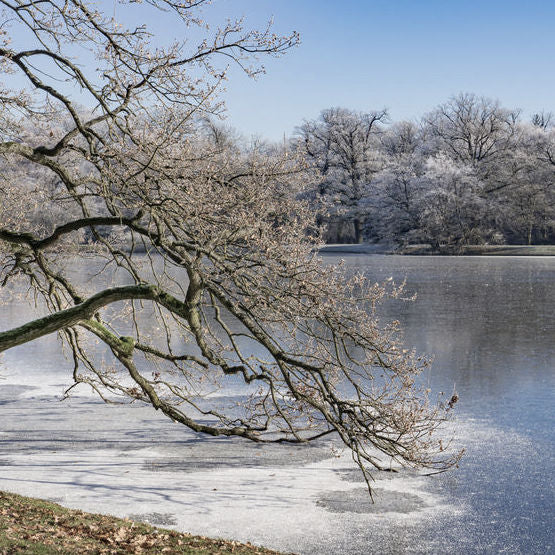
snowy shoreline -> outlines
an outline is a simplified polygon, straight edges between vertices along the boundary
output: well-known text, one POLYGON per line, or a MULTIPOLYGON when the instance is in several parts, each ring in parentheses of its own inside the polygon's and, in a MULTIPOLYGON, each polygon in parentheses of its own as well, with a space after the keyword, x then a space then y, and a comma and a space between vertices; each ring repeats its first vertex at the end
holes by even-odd
POLYGON ((361 477, 346 450, 337 457, 328 441, 311 446, 261 446, 244 441, 202 437, 160 415, 149 406, 131 405, 108 406, 93 397, 73 397, 63 402, 38 388, 10 385, 0 382, 0 404, 2 408, 2 425, 0 429, 0 489, 56 502, 66 507, 136 519, 186 532, 245 541, 284 551, 302 553, 354 553, 386 546, 393 527, 407 524, 416 525, 455 511, 442 497, 429 489, 430 480, 412 473, 376 473, 375 504, 371 502, 361 477))

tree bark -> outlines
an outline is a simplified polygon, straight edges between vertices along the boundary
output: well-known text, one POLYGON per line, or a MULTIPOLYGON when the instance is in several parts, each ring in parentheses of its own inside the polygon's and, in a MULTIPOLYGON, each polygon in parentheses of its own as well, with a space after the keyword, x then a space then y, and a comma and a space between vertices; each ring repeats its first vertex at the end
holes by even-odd
POLYGON ((74 307, 34 320, 23 325, 0 333, 0 352, 72 326, 89 319, 101 308, 114 302, 131 299, 154 299, 158 297, 160 292, 156 286, 148 285, 133 285, 108 289, 100 292, 74 307))

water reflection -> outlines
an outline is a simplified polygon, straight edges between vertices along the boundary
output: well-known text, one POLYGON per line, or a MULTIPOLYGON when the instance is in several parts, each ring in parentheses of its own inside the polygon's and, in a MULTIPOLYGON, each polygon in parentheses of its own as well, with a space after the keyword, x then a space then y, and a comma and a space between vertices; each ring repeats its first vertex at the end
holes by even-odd
MULTIPOLYGON (((391 276, 399 282, 407 278, 407 291, 418 293, 415 302, 387 301, 380 309, 383 319, 399 319, 404 329, 405 343, 418 351, 435 355, 435 363, 425 378, 434 389, 450 391, 454 384, 461 396, 461 407, 474 414, 485 407, 524 397, 531 403, 545 403, 554 388, 555 322, 555 259, 547 257, 413 257, 344 255, 345 263, 350 268, 362 270, 373 280, 381 281, 391 276)), ((56 372, 58 379, 68 375, 69 363, 60 355, 58 341, 52 336, 7 352, 5 356, 10 369, 21 368, 25 374, 56 372), (35 363, 39 358, 41 362, 40 370, 35 363)), ((77 260, 72 269, 86 289, 95 289, 112 281, 112 277, 96 275, 101 266, 96 260, 77 260)), ((36 312, 25 304, 14 303, 3 306, 0 315, 0 330, 23 323, 34 317, 36 312)), ((147 305, 144 321, 154 321, 147 305)), ((325 255, 327 262, 337 262, 340 257, 325 255)), ((132 331, 120 323, 122 334, 132 331)), ((121 274, 115 277, 119 281, 129 281, 121 274)), ((160 273, 162 261, 158 259, 156 271, 160 273)), ((178 277, 178 281, 185 282, 185 276, 178 277)))
POLYGON ((404 326, 406 343, 420 351, 435 354, 435 361, 429 378, 434 386, 449 389, 455 383, 465 402, 474 405, 473 411, 480 404, 523 393, 523 389, 533 388, 541 398, 554 385, 555 325, 555 262, 554 258, 456 257, 427 257, 345 256, 345 263, 351 267, 361 269, 371 278, 380 281, 390 276, 399 281, 406 277, 408 290, 418 293, 415 302, 391 301, 380 307, 384 318, 398 318, 404 326))

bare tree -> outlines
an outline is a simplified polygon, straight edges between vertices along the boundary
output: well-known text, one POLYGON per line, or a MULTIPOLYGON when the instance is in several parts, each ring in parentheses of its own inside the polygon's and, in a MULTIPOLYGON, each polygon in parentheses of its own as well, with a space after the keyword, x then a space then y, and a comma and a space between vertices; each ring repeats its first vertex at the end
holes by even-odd
POLYGON ((424 140, 421 131, 417 125, 411 121, 400 121, 391 125, 381 137, 381 143, 385 154, 389 157, 397 159, 401 159, 414 154, 421 150, 424 140))
MULTIPOLYGON (((2 291, 19 278, 40 299, 46 312, 24 325, 0 332, 0 352, 56 331, 72 352, 74 382, 88 384, 108 401, 115 396, 145 402, 193 430, 212 435, 239 436, 258 442, 306 442, 335 432, 350 449, 368 481, 367 469, 385 467, 379 452, 409 465, 444 469, 456 463, 460 454, 445 455, 443 444, 433 434, 456 401, 433 405, 415 383, 427 361, 399 345, 396 323, 380 328, 373 309, 382 298, 402 293, 398 287, 371 285, 360 275, 347 277, 341 269, 323 265, 313 251, 319 240, 310 207, 298 199, 302 189, 304 167, 293 153, 260 145, 244 148, 198 121, 221 108, 212 99, 226 73, 217 60, 237 62, 253 75, 257 69, 248 65, 257 54, 278 55, 297 43, 297 35, 278 37, 269 30, 245 32, 240 22, 228 24, 188 52, 187 42, 152 46, 146 27, 127 29, 88 4, 79 1, 27 3, 3 1, 5 27, 0 50, 7 83, 12 76, 27 83, 22 91, 3 85, 0 152, 3 170, 0 213, 0 262, 2 291), (202 395, 231 376, 243 381, 247 396, 243 405, 230 409, 203 401, 202 395), (85 247, 103 267, 85 286, 72 278, 72 256, 83 256, 85 247), (77 63, 70 55, 80 48, 95 53, 97 70, 77 63), (37 223, 30 210, 39 203, 45 212, 56 207, 55 222, 37 223), (112 360, 102 365, 90 347, 96 340, 104 344, 112 360), (95 241, 92 247, 79 239, 85 229, 95 241), (78 109, 74 95, 89 106, 87 112, 78 109), (44 174, 55 184, 44 188, 44 174), (72 86, 60 85, 59 76, 72 86)), ((165 9, 183 20, 185 29, 202 24, 196 11, 204 1, 155 0, 133 10, 165 9)), ((376 114, 364 122, 367 135, 386 114, 376 114)))
POLYGON ((546 112, 543 110, 533 114, 531 120, 532 125, 541 129, 546 130, 555 126, 555 118, 553 112, 546 112))
POLYGON ((401 157, 390 157, 385 168, 375 176, 373 194, 370 200, 369 212, 372 218, 376 235, 381 239, 392 240, 401 244, 424 241, 419 232, 422 224, 422 197, 425 193, 425 187, 421 178, 423 172, 424 161, 417 156, 410 155, 401 157))
MULTIPOLYGON (((457 207, 456 213, 457 226, 444 224, 443 230, 452 230, 447 234, 455 243, 474 242, 487 242, 496 237, 506 241, 532 243, 536 241, 544 242, 549 240, 552 228, 549 199, 553 181, 553 172, 549 170, 551 160, 550 124, 552 117, 550 113, 542 112, 533 116, 531 127, 519 122, 520 111, 503 108, 499 102, 469 94, 460 94, 425 117, 423 122, 432 153, 443 153, 451 158, 456 166, 467 165, 467 171, 473 173, 473 179, 459 184, 456 195, 450 199, 458 199, 456 203, 436 203, 437 198, 432 194, 430 206, 457 207)), ((448 173, 442 181, 446 185, 453 182, 448 173)), ((445 187, 432 187, 436 192, 445 187)), ((441 235, 439 226, 436 231, 441 235)))
POLYGON ((481 185, 472 165, 455 161, 443 153, 427 159, 424 174, 419 178, 421 193, 419 200, 419 226, 425 242, 429 242, 439 251, 441 246, 454 247, 467 244, 478 244, 484 242, 484 238, 489 232, 486 203, 480 194, 481 185))
POLYGON ((382 136, 381 143, 385 159, 383 169, 374 176, 372 190, 368 200, 368 210, 373 222, 374 233, 380 239, 392 240, 404 244, 414 239, 418 240, 415 231, 419 229, 421 205, 420 198, 422 194, 420 177, 424 171, 425 159, 422 153, 423 140, 419 128, 414 123, 407 121, 392 124, 382 136))
POLYGON ((388 115, 386 110, 363 113, 340 108, 332 108, 323 111, 317 120, 305 122, 297 131, 298 141, 309 160, 318 169, 320 176, 318 187, 321 195, 327 196, 332 208, 332 217, 346 219, 352 222, 355 242, 360 242, 363 237, 363 231, 366 215, 361 201, 364 197, 374 174, 380 169, 381 157, 379 145, 379 138, 382 124, 387 121, 388 115))
POLYGON ((498 201, 502 208, 503 222, 506 234, 516 241, 528 244, 553 242, 555 234, 555 130, 548 125, 521 125, 521 139, 518 145, 514 148, 504 169, 510 173, 510 178, 499 176, 499 181, 502 185, 510 179, 510 186, 502 187, 498 201))
POLYGON ((475 164, 481 169, 482 174, 486 177, 496 162, 500 162, 517 141, 518 121, 520 114, 518 110, 509 110, 500 106, 499 102, 472 94, 459 94, 426 116, 423 122, 430 137, 435 137, 437 141, 437 147, 459 162, 475 164))

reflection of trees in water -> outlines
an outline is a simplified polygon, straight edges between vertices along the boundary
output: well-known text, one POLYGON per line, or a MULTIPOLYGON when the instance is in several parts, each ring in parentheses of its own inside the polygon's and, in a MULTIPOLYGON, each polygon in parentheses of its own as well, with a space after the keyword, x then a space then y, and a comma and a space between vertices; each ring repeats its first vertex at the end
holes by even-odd
MULTIPOLYGON (((432 386, 450 391, 453 385, 471 395, 481 397, 496 397, 513 390, 521 383, 539 382, 548 375, 553 354, 553 300, 555 296, 552 263, 550 258, 509 258, 361 257, 347 257, 347 264, 368 267, 368 272, 380 280, 392 275, 397 279, 408 278, 408 291, 418 293, 415 302, 393 301, 381 307, 384 319, 400 318, 407 344, 436 357, 430 374, 432 386)), ((19 356, 35 362, 40 351, 42 365, 50 360, 57 360, 53 367, 62 373, 68 362, 59 356, 55 337, 40 339, 40 348, 34 347, 29 354, 21 351, 19 356)), ((32 317, 32 310, 25 304, 7 304, 0 314, 0 324, 25 322, 32 317)), ((74 272, 84 283, 97 273, 100 264, 86 258, 73 265, 74 272)), ((147 310, 137 316, 147 324, 153 313, 147 310)), ((4 356, 13 361, 18 359, 8 352, 4 356)), ((240 386, 237 382, 232 390, 237 392, 240 386)), ((96 277, 111 282, 112 278, 96 277)), ((337 257, 326 256, 333 261, 337 257)))

